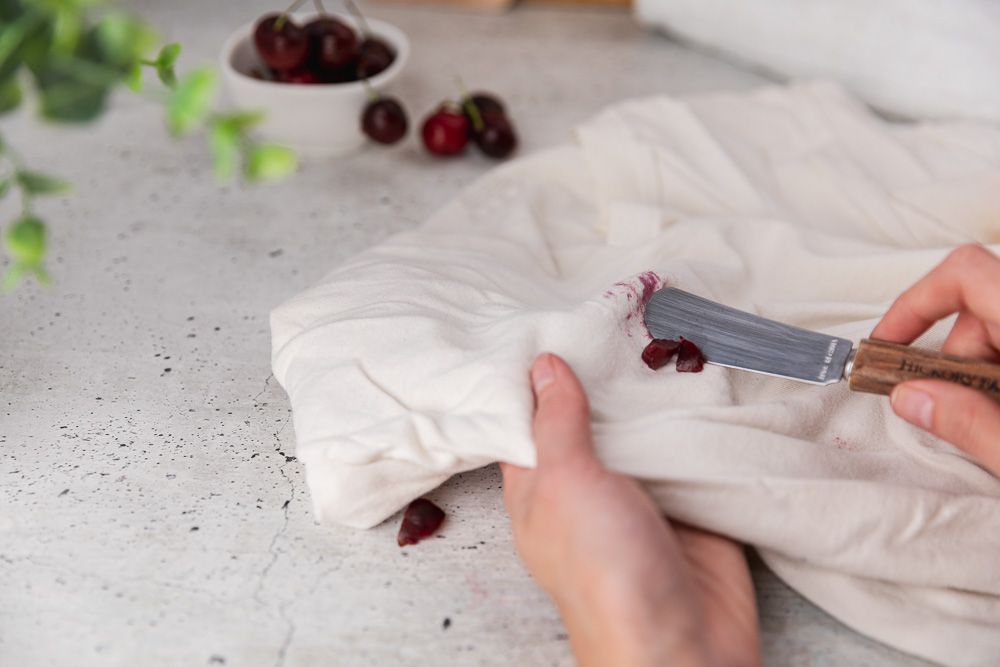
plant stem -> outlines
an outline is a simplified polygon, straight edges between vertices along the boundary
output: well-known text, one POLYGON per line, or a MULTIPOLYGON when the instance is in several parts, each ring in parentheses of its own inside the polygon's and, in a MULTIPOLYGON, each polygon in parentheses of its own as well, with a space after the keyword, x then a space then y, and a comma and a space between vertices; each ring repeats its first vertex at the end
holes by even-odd
POLYGON ((328 13, 322 3, 322 0, 314 0, 314 4, 317 10, 321 15, 326 16, 328 13))
POLYGON ((460 76, 456 76, 456 81, 460 91, 461 97, 461 106, 467 110, 469 116, 472 121, 474 130, 481 133, 485 128, 485 124, 481 113, 477 106, 473 101, 460 76))
POLYGON ((378 101, 381 96, 372 86, 369 81, 368 77, 364 77, 362 80, 368 94, 369 100, 372 102, 378 101))
POLYGON ((298 9, 306 0, 296 0, 278 17, 273 26, 273 30, 277 31, 281 29, 289 18, 291 13, 298 9))
POLYGON ((353 0, 345 0, 345 3, 351 13, 358 21, 363 37, 368 37, 371 33, 370 27, 360 10, 353 0))

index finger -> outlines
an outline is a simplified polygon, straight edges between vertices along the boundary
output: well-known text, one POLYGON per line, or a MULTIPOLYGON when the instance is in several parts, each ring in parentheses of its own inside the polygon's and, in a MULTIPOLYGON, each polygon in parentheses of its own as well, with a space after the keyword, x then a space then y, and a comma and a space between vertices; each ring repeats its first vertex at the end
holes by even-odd
POLYGON ((910 343, 939 320, 959 311, 966 310, 986 322, 1000 323, 1000 258, 981 245, 964 245, 951 252, 945 260, 901 295, 892 305, 871 333, 872 338, 904 344, 910 343))

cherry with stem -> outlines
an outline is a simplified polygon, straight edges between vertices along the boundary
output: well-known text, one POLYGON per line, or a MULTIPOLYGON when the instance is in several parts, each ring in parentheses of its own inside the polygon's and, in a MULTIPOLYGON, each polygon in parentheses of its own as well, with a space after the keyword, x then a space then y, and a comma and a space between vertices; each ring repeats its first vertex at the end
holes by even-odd
POLYGON ((253 38, 257 51, 261 58, 271 69, 279 71, 295 69, 303 65, 308 55, 308 39, 305 31, 290 18, 290 12, 294 11, 304 0, 296 0, 284 13, 267 15, 258 21, 255 28, 253 38))
POLYGON ((469 94, 460 76, 456 78, 461 95, 461 105, 464 115, 470 123, 470 137, 486 156, 497 159, 507 158, 517 148, 517 136, 501 102, 493 96, 483 93, 469 94))
POLYGON ((485 125, 482 114, 473 99, 460 76, 456 76, 456 82, 460 92, 462 106, 472 125, 473 131, 476 134, 480 133, 485 129, 485 125))
POLYGON ((345 0, 346 6, 357 22, 361 36, 358 46, 358 56, 356 70, 359 78, 372 77, 387 69, 395 59, 395 53, 385 42, 373 34, 367 21, 357 5, 351 0, 345 0))

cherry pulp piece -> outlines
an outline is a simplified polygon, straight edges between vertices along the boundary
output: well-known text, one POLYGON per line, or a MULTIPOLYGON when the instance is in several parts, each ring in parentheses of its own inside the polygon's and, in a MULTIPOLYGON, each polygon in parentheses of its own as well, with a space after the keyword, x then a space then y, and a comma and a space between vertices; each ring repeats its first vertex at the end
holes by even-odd
POLYGON ((703 370, 705 359, 700 349, 692 342, 682 337, 680 341, 677 359, 676 366, 678 372, 700 372, 703 370))
POLYGON ((397 537, 397 543, 400 547, 415 544, 435 533, 444 520, 445 514, 443 510, 427 499, 419 498, 410 503, 404 513, 402 522, 397 537))
POLYGON ((443 156, 455 155, 462 152, 466 146, 469 123, 465 116, 460 112, 445 106, 440 108, 425 119, 422 128, 422 139, 427 150, 433 154, 443 156))
POLYGON ((279 14, 269 14, 259 20, 254 31, 254 44, 262 60, 274 70, 289 70, 299 67, 305 63, 308 51, 308 41, 305 31, 288 16, 279 14))
POLYGON ((362 116, 362 130, 368 137, 377 142, 388 145, 396 143, 404 137, 408 128, 407 116, 401 104, 395 98, 382 97, 371 102, 366 106, 362 116))
POLYGON ((307 24, 304 29, 308 39, 309 47, 309 59, 314 67, 325 70, 330 70, 339 68, 350 63, 355 56, 358 45, 357 35, 351 27, 333 17, 325 16, 316 19, 307 24))
POLYGON ((681 344, 679 341, 667 339, 653 339, 642 352, 642 359, 650 369, 657 370, 666 365, 677 353, 681 344))

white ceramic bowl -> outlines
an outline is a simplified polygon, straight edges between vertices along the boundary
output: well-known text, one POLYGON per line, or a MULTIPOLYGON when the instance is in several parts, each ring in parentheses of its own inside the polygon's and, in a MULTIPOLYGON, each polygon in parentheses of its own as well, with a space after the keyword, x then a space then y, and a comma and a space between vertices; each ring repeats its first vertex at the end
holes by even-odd
MULTIPOLYGON (((360 128, 361 113, 368 100, 367 91, 362 81, 327 84, 286 84, 255 79, 248 73, 262 65, 252 41, 254 24, 247 24, 235 31, 226 41, 221 52, 220 63, 226 90, 231 103, 239 109, 266 111, 266 118, 254 129, 262 139, 291 147, 301 154, 319 156, 335 156, 348 154, 360 148, 367 141, 360 128)), ((376 90, 385 91, 398 77, 409 60, 409 41, 401 30, 383 21, 367 19, 372 34, 384 40, 397 55, 389 68, 368 80, 376 90)), ((356 30, 358 24, 351 16, 333 14, 356 30)), ((302 25, 316 15, 296 14, 294 19, 302 25)))

